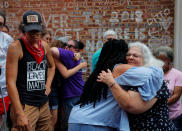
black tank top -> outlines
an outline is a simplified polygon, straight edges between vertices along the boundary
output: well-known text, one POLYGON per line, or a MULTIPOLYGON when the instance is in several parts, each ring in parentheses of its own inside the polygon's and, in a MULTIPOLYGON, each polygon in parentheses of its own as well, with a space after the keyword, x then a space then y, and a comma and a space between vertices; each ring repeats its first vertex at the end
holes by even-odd
POLYGON ((23 39, 18 40, 20 41, 22 47, 23 53, 23 57, 22 59, 18 61, 18 72, 16 84, 19 94, 20 100, 22 104, 26 104, 28 105, 40 107, 45 104, 48 100, 48 96, 46 95, 45 94, 45 87, 47 76, 47 59, 45 54, 44 57, 41 63, 39 64, 37 63, 33 57, 28 51, 25 46, 22 40, 23 39))

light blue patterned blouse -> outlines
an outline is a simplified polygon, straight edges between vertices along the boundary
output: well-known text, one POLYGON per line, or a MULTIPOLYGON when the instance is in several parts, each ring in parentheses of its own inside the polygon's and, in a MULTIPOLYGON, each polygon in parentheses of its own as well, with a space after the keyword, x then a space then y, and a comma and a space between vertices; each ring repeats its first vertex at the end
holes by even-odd
POLYGON ((164 76, 162 68, 156 67, 132 67, 123 74, 116 78, 115 81, 120 85, 134 86, 138 86, 141 88, 138 88, 140 94, 145 101, 149 101, 150 100, 154 97, 155 97, 157 92, 161 87, 163 83, 163 76, 164 76))
MULTIPOLYGON (((89 104, 84 106, 85 107, 80 108, 80 105, 78 105, 74 106, 71 112, 69 119, 69 123, 87 124, 92 125, 106 126, 110 127, 115 128, 120 131, 129 131, 129 124, 127 115, 125 111, 121 109, 115 100, 110 90, 108 90, 108 94, 107 99, 103 99, 99 102, 97 102, 95 107, 93 107, 93 104, 89 104)), ((163 80, 163 72, 161 68, 155 67, 133 67, 120 76, 115 79, 118 84, 121 85, 140 86, 139 91, 143 99, 147 101, 151 99, 155 96, 157 91, 161 88, 163 80)))

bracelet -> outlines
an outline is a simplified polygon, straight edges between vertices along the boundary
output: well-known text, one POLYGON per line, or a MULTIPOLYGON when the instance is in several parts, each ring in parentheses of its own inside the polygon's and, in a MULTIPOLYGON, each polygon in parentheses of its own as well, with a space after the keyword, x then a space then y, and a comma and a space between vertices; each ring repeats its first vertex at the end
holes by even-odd
POLYGON ((108 87, 112 88, 116 83, 117 82, 114 82, 108 87))

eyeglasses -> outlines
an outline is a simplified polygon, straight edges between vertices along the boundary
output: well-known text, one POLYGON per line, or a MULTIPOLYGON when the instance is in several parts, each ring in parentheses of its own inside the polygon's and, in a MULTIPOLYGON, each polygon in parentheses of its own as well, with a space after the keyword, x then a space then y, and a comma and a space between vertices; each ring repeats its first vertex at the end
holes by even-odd
POLYGON ((131 57, 132 56, 134 58, 138 58, 143 57, 141 55, 133 54, 126 54, 126 57, 131 57))
POLYGON ((72 48, 70 47, 76 48, 76 47, 70 44, 67 44, 68 48, 72 48))

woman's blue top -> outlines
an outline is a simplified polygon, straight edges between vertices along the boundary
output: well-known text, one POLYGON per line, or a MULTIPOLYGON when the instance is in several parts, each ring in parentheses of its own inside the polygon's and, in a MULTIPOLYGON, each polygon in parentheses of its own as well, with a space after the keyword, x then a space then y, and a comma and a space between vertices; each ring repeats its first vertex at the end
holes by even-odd
MULTIPOLYGON (((108 90, 108 94, 107 99, 101 99, 101 101, 96 102, 96 104, 94 108, 92 103, 86 105, 80 108, 80 105, 78 105, 74 106, 71 112, 69 119, 69 123, 87 124, 92 125, 106 126, 110 127, 115 128, 120 131, 129 131, 130 129, 127 115, 125 111, 121 109, 115 100, 110 90, 108 90)), ((147 101, 151 100, 155 96, 157 91, 161 88, 163 81, 163 72, 161 68, 157 67, 132 67, 123 74, 116 78, 115 79, 116 82, 120 85, 135 86, 139 86, 138 90, 144 100, 147 101)))

